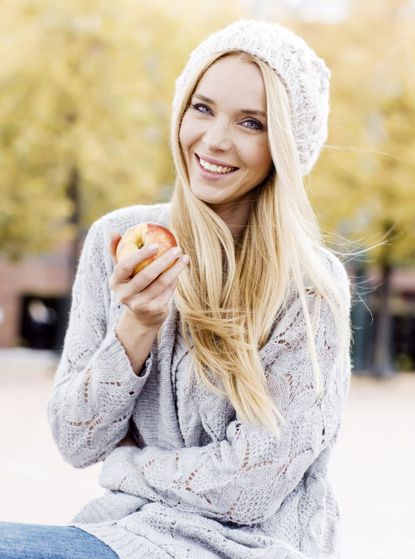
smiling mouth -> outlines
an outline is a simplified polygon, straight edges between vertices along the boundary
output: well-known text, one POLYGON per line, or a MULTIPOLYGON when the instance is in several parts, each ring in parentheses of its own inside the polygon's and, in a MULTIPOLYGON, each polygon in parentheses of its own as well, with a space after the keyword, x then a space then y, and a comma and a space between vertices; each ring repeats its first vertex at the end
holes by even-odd
POLYGON ((196 154, 194 154, 199 164, 202 169, 216 175, 224 175, 232 173, 239 169, 236 167, 218 165, 210 163, 201 158, 196 154))

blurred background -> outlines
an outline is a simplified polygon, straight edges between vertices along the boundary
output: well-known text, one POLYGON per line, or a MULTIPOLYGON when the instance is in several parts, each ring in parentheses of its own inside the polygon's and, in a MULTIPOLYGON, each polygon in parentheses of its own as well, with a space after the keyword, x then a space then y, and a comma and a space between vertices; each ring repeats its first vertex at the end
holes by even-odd
POLYGON ((0 9, 0 520, 52 523, 67 523, 86 500, 102 493, 97 484, 98 466, 80 472, 63 463, 55 448, 46 423, 46 404, 67 324, 71 288, 83 239, 92 221, 110 210, 131 204, 167 201, 171 196, 174 172, 168 144, 170 110, 175 81, 192 49, 207 34, 240 17, 274 20, 296 30, 326 61, 332 72, 329 138, 315 169, 306 179, 306 187, 321 224, 328 245, 343 256, 353 287, 353 375, 341 435, 333 461, 332 474, 343 514, 345 559, 403 559, 415 557, 414 514, 411 506, 415 499, 415 98, 415 0, 196 0, 122 0, 115 2, 108 0, 1 0, 0 9), (358 258, 349 253, 363 251, 358 258))

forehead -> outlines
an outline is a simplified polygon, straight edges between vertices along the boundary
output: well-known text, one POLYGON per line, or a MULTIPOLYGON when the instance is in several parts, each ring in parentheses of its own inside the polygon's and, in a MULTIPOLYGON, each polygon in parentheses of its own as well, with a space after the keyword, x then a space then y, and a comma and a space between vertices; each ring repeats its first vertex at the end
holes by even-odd
POLYGON ((201 77, 194 92, 199 93, 210 98, 216 102, 226 102, 233 105, 237 104, 245 107, 249 104, 251 109, 265 110, 266 102, 266 98, 265 87, 261 72, 258 66, 253 62, 241 59, 239 55, 229 55, 214 62, 205 72, 201 77))

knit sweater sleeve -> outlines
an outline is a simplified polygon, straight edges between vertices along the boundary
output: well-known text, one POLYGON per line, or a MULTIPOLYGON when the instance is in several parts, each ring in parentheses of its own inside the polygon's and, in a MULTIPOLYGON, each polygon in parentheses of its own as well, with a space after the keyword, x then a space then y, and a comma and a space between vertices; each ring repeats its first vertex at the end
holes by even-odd
MULTIPOLYGON (((295 489, 311 465, 324 450, 335 441, 340 424, 343 403, 348 390, 350 368, 349 357, 341 350, 333 316, 328 304, 318 296, 308 294, 314 301, 314 315, 318 320, 315 336, 316 349, 324 386, 323 395, 317 398, 311 361, 307 348, 304 317, 299 299, 294 302, 275 327, 267 344, 264 362, 270 393, 285 418, 278 437, 263 428, 236 419, 228 424, 225 440, 213 442, 205 446, 174 449, 164 449, 148 446, 142 449, 131 447, 118 448, 105 459, 100 480, 104 487, 142 496, 151 501, 159 501, 183 511, 197 513, 226 522, 251 525, 264 521, 277 511, 288 494, 295 489)), ((351 294, 346 288, 345 298, 351 294)))
POLYGON ((151 366, 151 356, 147 361, 141 376, 135 374, 124 349, 114 332, 115 324, 109 324, 110 291, 108 285, 109 273, 107 239, 98 220, 89 230, 83 246, 73 287, 71 310, 62 354, 55 377, 52 392, 48 402, 48 416, 52 433, 60 452, 65 460, 76 467, 84 467, 99 461, 115 448, 116 444, 125 436, 136 399, 148 377, 151 366))

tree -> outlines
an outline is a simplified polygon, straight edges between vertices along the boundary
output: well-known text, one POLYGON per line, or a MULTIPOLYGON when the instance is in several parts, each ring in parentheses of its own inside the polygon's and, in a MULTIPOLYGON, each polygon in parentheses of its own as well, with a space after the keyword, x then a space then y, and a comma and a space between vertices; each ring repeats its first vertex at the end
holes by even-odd
POLYGON ((300 24, 301 32, 327 62, 332 71, 332 98, 328 144, 308 183, 311 197, 325 229, 336 230, 346 237, 359 241, 364 248, 384 240, 386 241, 369 252, 371 262, 379 267, 381 279, 377 294, 377 323, 374 352, 373 373, 382 376, 390 374, 393 368, 390 350, 391 329, 390 316, 390 275, 395 266, 409 266, 415 264, 415 198, 413 194, 415 139, 415 75, 413 71, 413 53, 415 49, 415 17, 407 9, 407 3, 393 0, 384 0, 375 6, 370 3, 356 3, 348 20, 332 27, 313 24, 300 24))
POLYGON ((21 0, 16 7, 15 0, 4 0, 0 5, 0 81, 0 250, 3 255, 12 258, 47 250, 59 240, 75 239, 73 259, 77 259, 78 245, 83 232, 95 218, 112 209, 134 203, 148 203, 166 198, 173 182, 173 169, 168 145, 170 109, 175 79, 182 67, 193 44, 210 30, 235 17, 234 3, 220 9, 216 0, 199 8, 193 15, 188 2, 155 0, 150 3, 125 0, 115 3, 110 0, 21 0))

